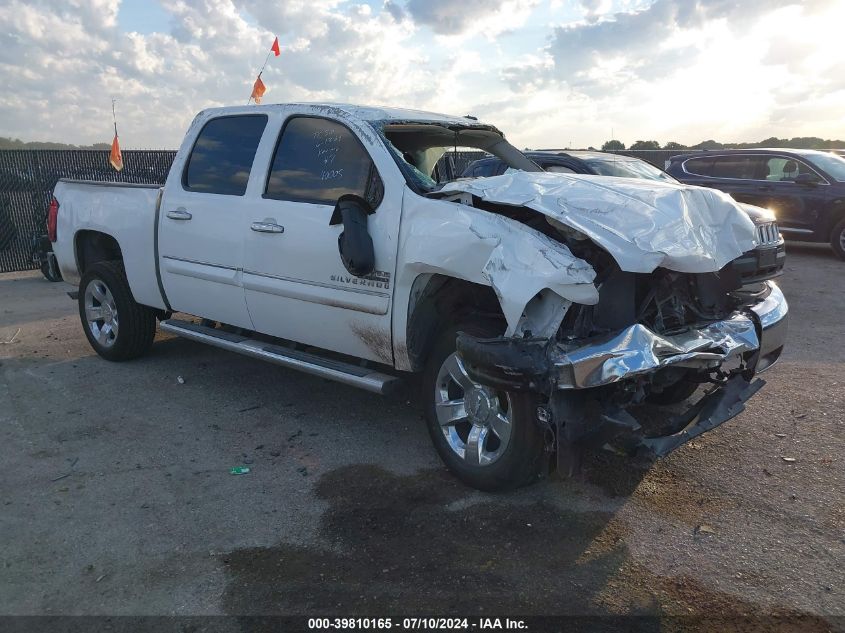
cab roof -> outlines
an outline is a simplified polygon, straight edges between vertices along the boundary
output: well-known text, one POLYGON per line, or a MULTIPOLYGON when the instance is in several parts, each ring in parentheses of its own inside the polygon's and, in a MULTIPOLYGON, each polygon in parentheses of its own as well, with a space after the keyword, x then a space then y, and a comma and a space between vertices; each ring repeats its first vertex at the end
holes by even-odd
POLYGON ((360 105, 344 103, 322 102, 293 102, 285 103, 211 108, 204 111, 225 114, 236 114, 253 113, 288 107, 296 107, 311 111, 316 114, 333 115, 342 118, 350 117, 367 122, 397 123, 406 122, 426 122, 442 124, 489 128, 495 130, 495 127, 466 116, 455 116, 412 109, 381 106, 360 105))

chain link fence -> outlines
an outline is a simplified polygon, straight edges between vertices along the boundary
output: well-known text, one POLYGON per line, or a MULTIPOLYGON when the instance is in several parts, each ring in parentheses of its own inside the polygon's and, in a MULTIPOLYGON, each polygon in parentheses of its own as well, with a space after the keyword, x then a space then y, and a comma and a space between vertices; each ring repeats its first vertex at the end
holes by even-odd
POLYGON ((36 242, 45 232, 46 212, 53 189, 59 178, 69 178, 132 183, 163 184, 175 155, 176 151, 132 150, 123 152, 124 169, 120 172, 115 171, 108 162, 109 150, 0 150, 0 273, 36 269, 39 265, 32 259, 36 242))
MULTIPOLYGON (((124 169, 120 172, 115 171, 108 162, 109 151, 105 150, 0 150, 0 273, 37 269, 40 265, 32 258, 38 238, 45 233, 46 213, 53 189, 60 178, 151 184, 163 184, 176 154, 175 150, 128 150, 123 152, 124 169)), ((458 151, 442 158, 439 167, 450 179, 459 176, 469 163, 487 155, 482 152, 458 151)))
MULTIPOLYGON (((124 169, 118 173, 108 163, 108 150, 0 150, 0 273, 35 269, 40 266, 33 258, 36 241, 45 233, 46 211, 53 188, 59 178, 68 178, 130 183, 163 184, 176 154, 175 150, 128 150, 123 153, 124 169)), ((489 155, 479 151, 452 151, 443 156, 437 165, 442 180, 451 180, 460 176, 469 164, 489 155)), ((696 151, 692 150, 625 150, 613 153, 641 158, 663 169, 670 156, 696 151)))

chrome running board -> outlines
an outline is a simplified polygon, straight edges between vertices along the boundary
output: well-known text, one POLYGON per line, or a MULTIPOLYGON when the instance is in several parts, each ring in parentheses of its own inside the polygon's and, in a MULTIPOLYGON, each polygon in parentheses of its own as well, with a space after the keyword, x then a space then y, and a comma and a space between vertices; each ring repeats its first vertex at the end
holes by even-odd
POLYGON ((315 354, 288 348, 186 321, 174 319, 160 321, 159 326, 161 330, 189 339, 262 360, 379 394, 387 395, 395 392, 402 382, 399 377, 379 372, 369 368, 319 356, 315 354))

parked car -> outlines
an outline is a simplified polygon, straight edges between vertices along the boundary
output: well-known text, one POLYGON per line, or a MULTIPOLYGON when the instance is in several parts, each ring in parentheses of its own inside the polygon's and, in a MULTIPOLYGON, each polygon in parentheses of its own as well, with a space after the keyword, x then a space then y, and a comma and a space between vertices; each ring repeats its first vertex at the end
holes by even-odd
POLYGON ((756 149, 752 150, 721 150, 703 153, 679 155, 671 158, 667 171, 684 183, 716 188, 731 194, 736 200, 768 208, 775 212, 781 230, 786 237, 804 241, 829 242, 837 255, 845 260, 845 159, 833 153, 825 151, 790 149, 756 149))
MULTIPOLYGON (((652 164, 635 157, 622 156, 604 152, 576 150, 538 150, 524 153, 534 162, 547 172, 635 178, 677 183, 677 179, 652 164)), ((759 206, 742 203, 741 206, 757 227, 757 245, 734 261, 732 266, 741 274, 744 284, 748 285, 781 276, 786 258, 785 242, 779 231, 777 221, 773 212, 759 206)), ((495 156, 477 160, 466 167, 461 177, 478 177, 502 174, 508 169, 507 165, 495 156)))
MULTIPOLYGON (((662 170, 641 159, 604 152, 580 150, 535 150, 524 153, 547 172, 583 174, 638 178, 676 182, 678 181, 662 170)), ((470 164, 460 176, 465 177, 473 177, 497 175, 505 172, 508 166, 496 157, 478 159, 470 164)))
POLYGON ((626 178, 606 182, 544 173, 492 127, 467 118, 396 109, 332 104, 292 104, 218 108, 201 111, 189 129, 163 187, 64 180, 57 184, 48 215, 49 236, 64 279, 76 285, 81 324, 93 349, 106 360, 125 361, 150 351, 157 325, 167 332, 378 393, 390 392, 415 373, 429 433, 442 460, 465 483, 489 491, 535 481, 556 459, 571 465, 584 445, 660 456, 737 415, 764 382, 756 376, 777 361, 785 343, 789 307, 777 285, 770 281, 747 293, 727 264, 754 246, 755 226, 730 197, 718 191, 655 181, 647 187, 626 178), (502 176, 439 183, 432 177, 439 157, 456 145, 494 154, 516 171, 502 176), (701 383, 711 387, 699 400, 668 410, 657 429, 635 419, 641 402, 684 402, 701 383), (172 317, 175 311, 194 315, 194 320, 172 317))

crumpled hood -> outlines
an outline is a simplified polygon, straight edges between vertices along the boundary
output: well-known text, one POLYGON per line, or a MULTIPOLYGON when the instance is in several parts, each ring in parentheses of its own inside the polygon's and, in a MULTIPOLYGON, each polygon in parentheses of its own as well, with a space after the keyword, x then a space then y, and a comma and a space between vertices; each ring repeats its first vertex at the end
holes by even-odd
POLYGON ((530 208, 581 232, 608 251, 624 271, 647 273, 658 267, 689 273, 714 272, 756 245, 754 223, 731 197, 717 190, 659 181, 601 176, 519 171, 496 176, 448 183, 440 190, 441 194, 467 193, 489 202, 530 208))

